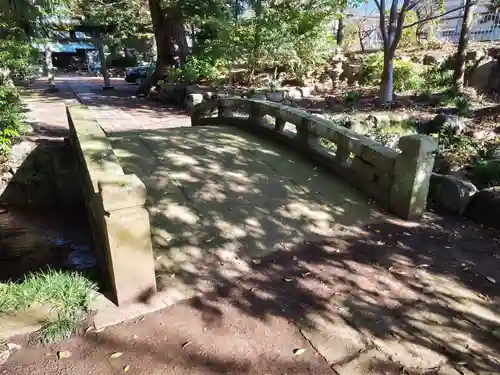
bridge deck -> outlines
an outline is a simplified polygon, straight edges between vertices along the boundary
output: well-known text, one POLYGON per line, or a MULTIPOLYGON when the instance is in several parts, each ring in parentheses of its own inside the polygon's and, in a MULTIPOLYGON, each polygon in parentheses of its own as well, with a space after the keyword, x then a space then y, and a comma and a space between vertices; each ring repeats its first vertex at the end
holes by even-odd
POLYGON ((143 132, 115 133, 111 140, 116 153, 126 173, 135 173, 147 185, 148 197, 147 206, 150 216, 158 277, 171 287, 175 284, 185 293, 201 291, 210 284, 242 275, 260 257, 276 250, 288 250, 305 241, 332 237, 346 226, 356 226, 379 220, 384 216, 371 204, 339 179, 313 165, 296 154, 272 142, 231 127, 208 127, 166 129, 143 132))

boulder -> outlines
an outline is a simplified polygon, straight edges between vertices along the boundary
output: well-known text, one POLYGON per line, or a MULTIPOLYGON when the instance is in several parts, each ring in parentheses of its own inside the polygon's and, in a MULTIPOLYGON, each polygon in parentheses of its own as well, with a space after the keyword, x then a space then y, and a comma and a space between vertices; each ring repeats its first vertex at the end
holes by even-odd
POLYGON ((419 132, 425 134, 434 134, 439 133, 442 131, 447 131, 451 135, 458 135, 464 133, 466 129, 465 121, 461 118, 457 116, 451 115, 439 114, 429 121, 424 123, 420 124, 419 132))
POLYGON ((429 192, 429 196, 436 204, 445 209, 454 213, 463 214, 465 211, 467 206, 473 195, 477 193, 478 189, 469 181, 452 176, 433 173, 430 179, 429 192))
POLYGON ((266 95, 267 100, 275 102, 279 102, 283 101, 284 97, 284 92, 282 91, 275 91, 271 92, 268 92, 266 95))
POLYGON ((423 65, 438 65, 446 61, 447 56, 444 54, 438 54, 435 53, 431 54, 425 54, 422 61, 423 65))
POLYGON ((307 98, 311 96, 311 92, 312 92, 311 88, 307 86, 303 86, 305 87, 300 87, 297 89, 301 92, 302 98, 307 98))
POLYGON ((302 98, 302 94, 300 90, 296 88, 288 88, 285 93, 285 98, 291 100, 299 100, 302 98))
POLYGON ((482 189, 474 195, 467 206, 465 212, 465 216, 478 223, 493 228, 500 229, 500 186, 499 186, 482 189))
POLYGON ((349 84, 354 82, 356 81, 360 81, 361 78, 362 66, 361 64, 345 61, 343 64, 342 69, 343 71, 340 77, 341 80, 346 80, 349 84))

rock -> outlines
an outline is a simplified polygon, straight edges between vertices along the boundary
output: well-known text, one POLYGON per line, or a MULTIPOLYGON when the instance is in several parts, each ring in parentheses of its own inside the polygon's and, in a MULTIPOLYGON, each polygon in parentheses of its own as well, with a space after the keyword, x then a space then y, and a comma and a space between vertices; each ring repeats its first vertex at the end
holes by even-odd
POLYGON ((256 94, 251 94, 249 97, 249 98, 257 100, 263 100, 263 101, 267 100, 267 98, 265 94, 261 93, 254 93, 256 94))
POLYGON ((471 198, 479 190, 469 181, 452 176, 433 173, 430 178, 429 197, 440 206, 454 213, 463 214, 471 198))
POLYGON ((325 92, 328 91, 329 87, 324 83, 317 83, 314 88, 314 90, 315 92, 320 94, 325 92))
POLYGON ((290 88, 288 89, 287 89, 285 97, 290 100, 299 100, 302 98, 302 94, 300 90, 296 88, 290 88))
POLYGON ((482 189, 474 195, 468 205, 465 211, 465 216, 476 222, 493 228, 500 229, 500 186, 499 186, 482 189))
POLYGON ((306 98, 311 96, 311 91, 312 91, 310 87, 304 86, 305 87, 301 87, 297 89, 301 92, 302 98, 306 98))
POLYGON ((487 55, 494 59, 496 59, 500 58, 500 47, 496 46, 497 47, 492 47, 490 48, 486 51, 487 55))
POLYGON ((442 54, 425 54, 422 61, 423 65, 438 65, 442 63, 446 60, 446 55, 442 54))
POLYGON ((472 51, 468 51, 466 54, 466 63, 472 62, 474 63, 481 59, 485 57, 485 55, 484 51, 480 50, 474 50, 472 51))
POLYGON ((343 62, 342 70, 343 70, 342 74, 340 78, 342 80, 346 80, 349 84, 354 82, 356 81, 360 81, 361 78, 362 66, 361 64, 349 62, 343 62))
POLYGON ((271 92, 268 92, 266 95, 267 100, 275 102, 279 102, 283 101, 284 97, 284 92, 282 91, 275 91, 271 92))
POLYGON ((451 115, 439 114, 431 120, 420 125, 419 132, 425 134, 435 134, 440 132, 444 130, 448 131, 450 135, 455 135, 462 134, 466 130, 466 126, 464 121, 461 117, 451 115))

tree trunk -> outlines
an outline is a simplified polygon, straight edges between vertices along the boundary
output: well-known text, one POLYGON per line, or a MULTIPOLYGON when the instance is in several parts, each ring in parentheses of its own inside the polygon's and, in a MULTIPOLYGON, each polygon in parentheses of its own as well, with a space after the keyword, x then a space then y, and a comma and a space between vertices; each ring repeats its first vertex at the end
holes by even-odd
POLYGON ((381 79, 380 94, 380 101, 384 104, 393 102, 393 78, 394 64, 393 66, 394 55, 389 52, 384 52, 384 65, 381 79))
POLYGON ((472 0, 465 0, 465 5, 461 30, 460 37, 454 63, 454 84, 455 88, 459 91, 463 91, 464 83, 466 54, 468 45, 470 30, 472 25, 473 17, 472 0))
POLYGON ((262 0, 257 0, 254 5, 255 16, 256 18, 256 23, 254 31, 255 32, 254 37, 254 43, 251 60, 252 58, 250 65, 250 69, 249 84, 251 84, 254 78, 255 72, 258 62, 260 56, 261 42, 261 29, 262 15, 263 9, 262 0))
POLYGON ((161 0, 148 0, 155 38, 157 55, 155 70, 150 80, 148 80, 139 88, 139 92, 147 94, 151 88, 157 84, 158 80, 163 79, 167 74, 170 68, 177 65, 177 58, 178 56, 180 65, 183 65, 189 53, 189 48, 187 42, 183 19, 182 15, 176 7, 163 8, 161 5, 161 0))
POLYGON ((344 42, 344 32, 345 26, 343 17, 340 17, 338 21, 338 26, 337 31, 336 40, 338 47, 342 47, 344 42))

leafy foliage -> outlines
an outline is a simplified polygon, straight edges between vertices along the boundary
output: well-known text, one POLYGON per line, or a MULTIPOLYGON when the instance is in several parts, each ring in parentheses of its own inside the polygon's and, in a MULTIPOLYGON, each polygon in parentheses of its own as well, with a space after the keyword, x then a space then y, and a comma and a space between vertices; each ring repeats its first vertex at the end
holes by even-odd
POLYGON ((37 54, 35 49, 25 40, 18 38, 9 37, 0 41, 0 66, 8 69, 10 73, 10 77, 15 80, 28 78, 33 72, 37 54))
POLYGON ((17 91, 14 87, 4 86, 0 85, 0 155, 5 154, 10 148, 13 141, 20 136, 22 125, 22 106, 17 91))
MULTIPOLYGON (((400 92, 419 89, 422 85, 422 79, 417 67, 413 62, 396 59, 394 61, 394 89, 400 92)), ((365 58, 362 64, 362 78, 365 83, 376 86, 380 84, 383 68, 383 54, 373 54, 365 58)))
POLYGON ((203 79, 212 82, 217 81, 220 75, 220 72, 224 70, 223 63, 214 62, 208 59, 200 58, 194 56, 190 56, 184 66, 180 68, 174 68, 170 70, 165 80, 172 83, 177 83, 179 82, 193 84, 191 83, 196 83, 203 79))

